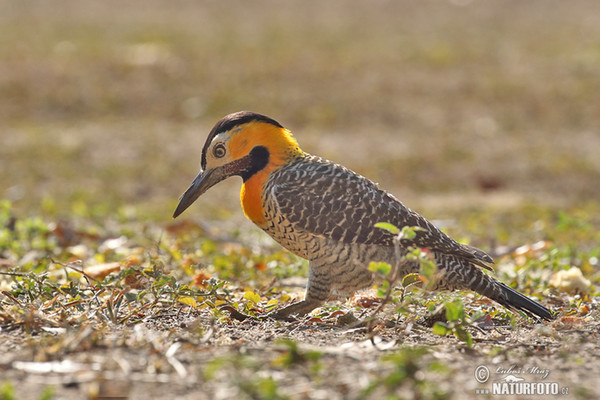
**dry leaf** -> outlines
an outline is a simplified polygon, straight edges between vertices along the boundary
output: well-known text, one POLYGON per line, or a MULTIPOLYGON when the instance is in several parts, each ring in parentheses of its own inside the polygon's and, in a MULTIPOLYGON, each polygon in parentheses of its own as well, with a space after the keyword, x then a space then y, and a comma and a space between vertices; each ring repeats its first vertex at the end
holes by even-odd
POLYGON ((202 288, 206 287, 206 285, 205 281, 209 280, 210 276, 203 271, 198 271, 194 276, 191 283, 192 286, 202 287, 202 288))
POLYGON ((121 270, 121 264, 117 262, 110 263, 100 264, 84 268, 84 273, 89 276, 96 279, 101 280, 105 278, 109 274, 113 272, 121 270))

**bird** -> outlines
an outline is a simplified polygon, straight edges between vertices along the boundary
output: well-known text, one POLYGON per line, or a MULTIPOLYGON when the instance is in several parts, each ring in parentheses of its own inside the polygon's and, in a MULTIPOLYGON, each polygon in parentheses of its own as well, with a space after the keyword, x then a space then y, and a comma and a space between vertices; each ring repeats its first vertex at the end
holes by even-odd
POLYGON ((208 135, 201 154, 201 170, 180 199, 172 218, 177 217, 211 187, 232 176, 241 176, 242 182, 240 197, 244 215, 286 249, 309 262, 308 280, 304 299, 268 314, 275 319, 287 319, 294 315, 304 316, 331 299, 351 296, 354 292, 373 286, 376 276, 368 267, 371 262, 384 262, 400 266, 397 273, 400 277, 420 271, 418 259, 396 264, 399 253, 404 256, 412 249, 422 249, 431 255, 439 272, 431 290, 470 290, 487 297, 512 311, 521 311, 534 319, 553 320, 551 310, 482 271, 491 269, 494 261, 490 255, 479 249, 456 241, 374 182, 339 164, 303 151, 292 133, 275 120, 265 115, 249 111, 241 111, 227 115, 217 122, 208 135), (401 240, 390 230, 375 226, 382 222, 399 228, 414 227, 414 235, 407 235, 401 240))

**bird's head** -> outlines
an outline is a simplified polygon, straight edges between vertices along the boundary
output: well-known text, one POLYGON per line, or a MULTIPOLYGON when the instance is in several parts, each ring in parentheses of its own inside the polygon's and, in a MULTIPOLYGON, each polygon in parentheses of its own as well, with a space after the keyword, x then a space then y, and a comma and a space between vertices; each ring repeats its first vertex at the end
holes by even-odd
POLYGON ((202 151, 201 170, 190 186, 182 196, 173 216, 175 218, 185 210, 201 195, 214 185, 227 178, 234 175, 241 176, 245 182, 268 166, 275 168, 288 162, 302 153, 296 141, 288 130, 276 121, 266 116, 254 112, 242 111, 230 114, 218 121, 209 134, 202 151))

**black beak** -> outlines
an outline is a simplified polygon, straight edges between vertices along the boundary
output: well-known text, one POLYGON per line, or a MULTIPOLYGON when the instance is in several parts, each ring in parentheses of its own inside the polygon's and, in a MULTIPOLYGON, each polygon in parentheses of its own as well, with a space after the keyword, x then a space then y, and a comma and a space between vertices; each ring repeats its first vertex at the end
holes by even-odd
POLYGON ((213 186, 225 179, 234 175, 239 175, 244 178, 252 166, 253 160, 253 153, 222 166, 202 171, 200 172, 189 187, 182 196, 173 216, 175 218, 185 211, 197 198, 213 186))
POLYGON ((200 172, 189 187, 182 196, 178 205, 172 217, 175 218, 188 208, 197 198, 213 186, 231 175, 227 173, 227 169, 224 167, 220 167, 211 169, 200 172))

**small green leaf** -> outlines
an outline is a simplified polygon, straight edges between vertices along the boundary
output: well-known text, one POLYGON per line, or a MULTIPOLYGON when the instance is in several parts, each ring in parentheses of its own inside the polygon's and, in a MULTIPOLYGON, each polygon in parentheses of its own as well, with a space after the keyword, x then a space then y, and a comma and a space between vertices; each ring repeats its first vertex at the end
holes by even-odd
POLYGON ((464 308, 462 302, 458 299, 454 301, 446 303, 445 307, 446 309, 446 317, 448 321, 461 321, 464 317, 464 308))
POLYGON ((47 386, 40 395, 38 399, 41 400, 50 400, 54 399, 54 388, 50 386, 47 386))
POLYGON ((265 378, 261 378, 256 382, 256 386, 257 392, 260 398, 265 398, 274 399, 280 397, 278 392, 279 390, 279 386, 277 382, 271 377, 267 377, 265 378))
POLYGON ((403 227, 399 235, 400 239, 403 240, 410 240, 414 239, 416 235, 415 228, 416 227, 403 227))
POLYGON ((472 347, 473 342, 471 334, 462 326, 459 326, 455 328, 455 336, 460 340, 468 345, 468 347, 472 347))
POLYGON ((413 240, 416 236, 417 231, 422 231, 426 230, 422 228, 417 226, 404 226, 398 235, 399 240, 413 240))
POLYGON ((16 399, 15 395, 15 391, 13 385, 9 382, 4 382, 0 384, 0 399, 4 399, 11 400, 16 399))
POLYGON ((384 275, 388 275, 391 270, 391 265, 387 263, 383 262, 371 262, 368 267, 369 271, 374 272, 378 274, 384 275))
POLYGON ((437 272, 437 267, 435 263, 428 259, 421 259, 421 275, 426 278, 427 281, 432 281, 435 276, 437 272))
POLYGON ((183 297, 180 297, 176 300, 181 303, 192 307, 196 309, 197 307, 197 303, 195 299, 192 297, 187 296, 183 297))
POLYGON ((452 330, 448 328, 449 327, 445 324, 441 322, 436 322, 432 329, 433 333, 437 335, 444 336, 452 332, 452 330))
POLYGON ((252 291, 246 291, 243 297, 243 298, 252 302, 255 304, 259 303, 261 300, 261 296, 252 291))
POLYGON ((392 224, 385 222, 380 222, 374 225, 377 228, 383 229, 393 234, 393 235, 397 235, 400 231, 399 228, 398 228, 392 224))
POLYGON ((402 286, 405 288, 409 287, 409 286, 414 284, 420 282, 419 276, 420 275, 416 273, 412 273, 407 275, 402 279, 402 286))
POLYGON ((265 307, 268 310, 270 310, 274 308, 278 305, 279 301, 276 299, 270 299, 267 303, 265 307))
POLYGON ((384 298, 389 288, 389 282, 387 281, 382 281, 377 290, 377 296, 381 298, 384 298))

